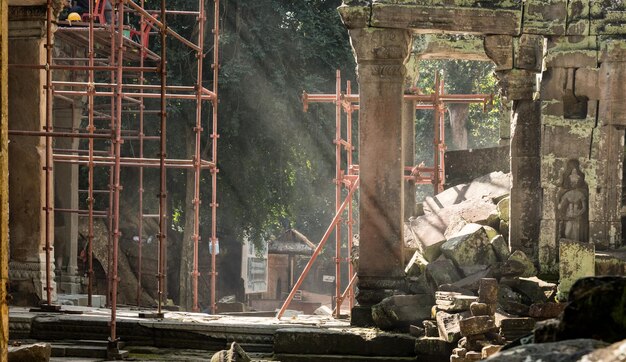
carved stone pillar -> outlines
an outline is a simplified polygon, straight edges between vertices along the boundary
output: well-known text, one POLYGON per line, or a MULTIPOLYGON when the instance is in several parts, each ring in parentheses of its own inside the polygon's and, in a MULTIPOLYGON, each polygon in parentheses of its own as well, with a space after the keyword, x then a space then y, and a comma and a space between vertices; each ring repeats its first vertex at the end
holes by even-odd
MULTIPOLYGON (((9 236, 8 225, 9 211, 8 198, 9 194, 8 189, 8 40, 6 36, 0 36, 0 360, 5 361, 9 360, 7 355, 9 336, 9 314, 7 298, 8 271, 9 257, 9 236)), ((7 2, 0 2, 0 34, 8 34, 8 7, 7 2)))
MULTIPOLYGON (((78 238, 78 213, 58 213, 55 218, 55 226, 54 230, 55 238, 56 273, 59 292, 69 294, 76 294, 80 292, 80 280, 77 274, 78 238)), ((55 207, 63 209, 78 209, 79 205, 78 180, 78 164, 56 163, 54 171, 56 181, 55 186, 55 207)), ((81 103, 77 101, 76 105, 69 104, 65 101, 54 102, 56 107, 54 114, 55 126, 64 130, 79 127, 82 113, 81 103)), ((56 140, 55 147, 61 149, 77 149, 78 139, 64 138, 56 140)))
MULTIPOLYGON (((358 274, 358 291, 357 298, 362 308, 367 309, 404 285, 403 261, 404 183, 403 176, 404 160, 402 148, 402 111, 405 68, 404 63, 408 55, 411 42, 411 35, 407 30, 362 28, 349 30, 358 65, 360 97, 359 161, 360 167, 360 203, 359 210, 360 256, 358 274)), ((355 319, 353 313, 353 324, 360 324, 355 319)))
MULTIPOLYGON (((10 217, 10 261, 9 270, 13 300, 15 304, 31 305, 45 298, 45 211, 45 178, 43 168, 45 164, 45 139, 40 137, 11 136, 9 147, 10 168, 9 177, 10 217)), ((43 131, 45 124, 45 71, 15 67, 9 73, 9 128, 14 130, 43 131)), ((46 7, 10 7, 9 22, 9 64, 35 64, 40 65, 46 63, 45 40, 45 28, 46 7)), ((56 299, 56 286, 52 284, 53 299, 56 299)), ((49 230, 49 238, 53 241, 53 226, 49 230)), ((51 225, 55 222, 52 216, 51 225)))
MULTIPOLYGON (((404 158, 404 163, 406 167, 414 167, 416 162, 415 157, 415 133, 416 101, 404 101, 402 109, 402 120, 403 124, 402 135, 402 146, 404 158)), ((404 181, 404 219, 407 220, 416 214, 416 185, 414 181, 404 181)), ((412 56, 406 64, 405 91, 409 92, 414 85, 419 75, 418 68, 418 64, 419 60, 412 56)))
POLYGON ((540 155, 541 133, 541 103, 533 98, 536 92, 536 78, 542 67, 543 51, 542 36, 524 35, 518 38, 505 35, 485 36, 484 46, 486 54, 496 63, 496 73, 505 104, 511 104, 510 123, 510 148, 512 183, 511 188, 509 241, 511 250, 521 250, 534 260, 537 260, 537 248, 539 237, 541 214, 541 189, 540 178, 541 162, 540 155))

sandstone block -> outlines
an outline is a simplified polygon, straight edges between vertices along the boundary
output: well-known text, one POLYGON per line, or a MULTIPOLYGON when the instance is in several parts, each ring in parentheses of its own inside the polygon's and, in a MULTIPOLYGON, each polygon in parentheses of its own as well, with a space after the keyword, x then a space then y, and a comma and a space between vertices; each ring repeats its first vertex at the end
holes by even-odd
POLYGON ((435 295, 437 309, 448 312, 455 312, 468 311, 472 303, 478 300, 478 297, 475 296, 465 295, 455 292, 447 292, 437 291, 435 295))
POLYGON ((502 235, 498 234, 490 240, 490 244, 491 244, 498 260, 503 262, 507 260, 511 254, 509 248, 508 244, 502 235))
POLYGON ((595 249, 593 244, 561 239, 559 243, 559 285, 558 287, 559 299, 565 299, 571 287, 578 279, 595 275, 595 249))
POLYGON ((616 276, 606 276, 604 277, 591 277, 579 279, 571 288, 568 298, 569 302, 565 308, 561 317, 561 324, 558 335, 558 339, 581 338, 596 338, 611 343, 623 340, 626 333, 626 315, 623 310, 626 303, 626 277, 616 276))
POLYGON ((376 326, 382 329, 389 329, 407 327, 412 324, 417 324, 422 321, 430 318, 431 308, 433 304, 433 300, 431 295, 422 294, 424 295, 395 295, 384 299, 379 303, 372 307, 372 317, 376 326))
POLYGON ((489 316, 493 315, 492 310, 492 309, 488 304, 477 302, 475 302, 470 305, 470 309, 472 316, 489 316))
POLYGON ((51 354, 51 345, 48 343, 37 343, 29 345, 24 345, 17 347, 9 347, 8 354, 8 361, 23 362, 46 362, 50 360, 51 354))
POLYGON ((532 261, 528 258, 524 252, 520 250, 515 250, 509 257, 505 265, 509 264, 511 268, 514 268, 520 271, 516 276, 525 277, 532 277, 536 275, 537 271, 532 261))
POLYGON ((480 280, 479 293, 479 302, 487 304, 496 304, 498 300, 498 280, 491 278, 484 278, 480 280))
POLYGON ((498 214, 499 218, 503 221, 509 221, 509 213, 510 197, 505 197, 497 203, 498 214))
POLYGON ((464 228, 441 245, 441 250, 444 255, 453 261, 456 265, 463 266, 470 266, 478 264, 489 265, 497 261, 496 255, 489 241, 486 231, 481 225, 475 224, 467 224, 464 228))
POLYGON ((426 269, 425 273, 429 282, 436 288, 441 285, 446 284, 450 284, 455 282, 461 279, 461 277, 453 263, 447 259, 440 259, 433 262, 429 263, 426 269))
POLYGON ((496 65, 496 71, 509 70, 513 68, 513 37, 506 35, 491 35, 489 36, 485 36, 484 41, 484 47, 487 55, 496 65))
POLYGON ((461 337, 459 322, 461 318, 468 317, 471 315, 467 312, 450 314, 439 310, 436 314, 436 319, 440 338, 441 338, 451 343, 456 343, 461 337))
POLYGON ((460 331, 462 336, 472 336, 486 333, 495 329, 496 327, 494 321, 491 317, 487 316, 477 316, 460 320, 459 324, 460 326, 460 331))
POLYGON ((542 319, 555 318, 559 316, 565 308, 566 304, 564 303, 558 303, 548 302, 546 303, 536 303, 531 305, 529 309, 529 316, 538 319, 542 319))
POLYGON ((425 335, 427 337, 439 338, 438 326, 437 325, 436 321, 432 320, 424 320, 422 323, 424 327, 425 335))
POLYGON ((482 359, 485 359, 490 357, 500 351, 500 349, 504 346, 498 345, 491 345, 483 347, 482 352, 482 359))

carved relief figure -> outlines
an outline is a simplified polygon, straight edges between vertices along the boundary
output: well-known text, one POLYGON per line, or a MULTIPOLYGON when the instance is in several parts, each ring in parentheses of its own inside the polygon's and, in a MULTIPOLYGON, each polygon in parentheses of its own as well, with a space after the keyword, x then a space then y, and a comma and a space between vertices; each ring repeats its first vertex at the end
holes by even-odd
POLYGON ((562 188, 558 202, 557 212, 559 216, 559 237, 584 242, 588 241, 588 187, 584 180, 584 175, 580 170, 579 165, 577 161, 569 161, 563 176, 562 188))

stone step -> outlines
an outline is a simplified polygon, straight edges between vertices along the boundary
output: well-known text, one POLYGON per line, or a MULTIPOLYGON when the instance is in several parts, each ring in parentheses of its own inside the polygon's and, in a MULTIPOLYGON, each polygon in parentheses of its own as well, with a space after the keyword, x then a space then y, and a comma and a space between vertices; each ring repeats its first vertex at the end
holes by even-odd
POLYGON ((417 361, 417 357, 388 357, 364 356, 342 355, 316 355, 312 354, 308 355, 296 354, 275 354, 273 359, 283 362, 317 362, 321 361, 328 362, 373 362, 377 361, 394 362, 400 362, 417 361))
MULTIPOLYGON (((331 360, 337 360, 344 361, 343 356, 349 361, 368 361, 375 357, 381 360, 414 360, 415 356, 415 346, 416 338, 405 334, 389 333, 370 328, 346 329, 293 328, 277 329, 274 341, 274 354, 282 356, 298 356, 299 360, 324 361, 320 356, 331 356, 331 360)), ((276 359, 286 361, 281 358, 276 359)))

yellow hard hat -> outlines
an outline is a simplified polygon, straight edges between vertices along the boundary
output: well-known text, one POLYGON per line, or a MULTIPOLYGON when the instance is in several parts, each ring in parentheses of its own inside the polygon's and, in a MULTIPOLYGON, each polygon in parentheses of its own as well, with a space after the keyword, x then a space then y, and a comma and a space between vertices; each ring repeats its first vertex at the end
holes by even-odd
POLYGON ((81 17, 77 12, 73 12, 69 14, 67 18, 68 21, 81 21, 81 17))

